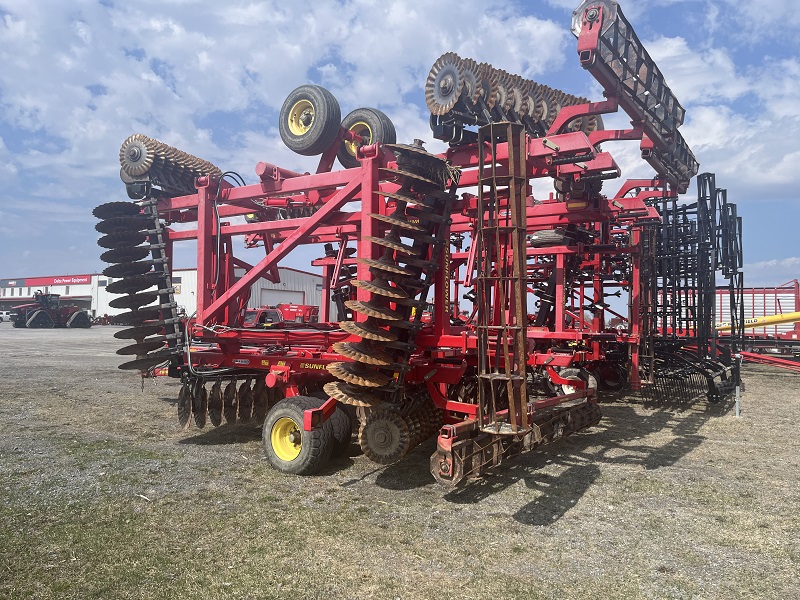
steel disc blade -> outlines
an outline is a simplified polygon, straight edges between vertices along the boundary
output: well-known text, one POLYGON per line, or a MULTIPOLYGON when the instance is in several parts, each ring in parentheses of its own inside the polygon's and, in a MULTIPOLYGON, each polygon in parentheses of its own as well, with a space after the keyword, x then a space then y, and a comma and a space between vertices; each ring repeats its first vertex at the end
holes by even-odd
POLYGON ((149 323, 142 325, 121 330, 114 333, 114 337, 118 339, 129 339, 142 340, 148 336, 156 334, 162 331, 164 325, 163 320, 155 323, 149 323))
POLYGON ((141 275, 149 271, 152 266, 150 262, 133 262, 129 263, 121 263, 110 266, 103 270, 103 275, 110 277, 124 277, 136 275, 141 275))
POLYGON ((182 427, 186 428, 191 417, 191 403, 192 399, 191 386, 190 382, 184 382, 179 393, 177 401, 177 408, 179 423, 182 427))
POLYGON ((363 236, 362 241, 371 242, 407 255, 414 255, 418 252, 416 249, 399 241, 399 236, 382 238, 378 238, 370 236, 363 236))
MULTIPOLYGON (((375 219, 404 229, 410 231, 425 232, 424 228, 417 224, 412 223, 402 216, 384 215, 377 213, 370 213, 369 216, 375 219)), ((404 232, 402 235, 408 237, 404 232)))
POLYGON ((132 216, 140 214, 140 208, 136 204, 129 202, 109 202, 97 206, 92 212, 93 216, 99 219, 108 219, 123 216, 132 216))
POLYGON ((446 164, 445 160, 438 156, 429 152, 423 147, 417 145, 409 144, 396 143, 382 145, 389 148, 398 158, 402 157, 406 158, 406 162, 412 162, 414 158, 423 160, 421 161, 429 166, 438 165, 442 166, 446 164))
POLYGON ((362 363, 354 362, 333 362, 326 366, 327 370, 337 378, 351 384, 366 387, 380 387, 386 385, 392 379, 388 376, 368 367, 362 363))
POLYGON ((480 92, 479 88, 480 84, 480 73, 478 63, 472 59, 462 59, 462 66, 465 84, 462 90, 462 95, 467 101, 469 106, 477 103, 480 92))
POLYGON ((145 341, 120 348, 115 352, 119 355, 143 355, 148 353, 148 352, 162 348, 166 338, 163 336, 159 336, 155 338, 146 339, 145 341))
POLYGON ((346 301, 345 305, 352 310, 369 316, 385 320, 393 321, 400 320, 404 318, 402 314, 389 308, 380 302, 378 302, 374 299, 368 302, 353 300, 346 301))
POLYGON ((434 186, 439 186, 440 184, 422 175, 408 171, 397 169, 383 168, 379 168, 379 172, 383 173, 387 180, 402 182, 403 179, 411 179, 417 182, 434 186))
POLYGON ((345 383, 340 381, 326 383, 323 390, 338 401, 353 406, 370 407, 378 405, 382 402, 380 397, 366 388, 345 383))
POLYGON ((220 425, 222 421, 223 403, 223 395, 221 385, 221 381, 217 380, 214 384, 209 392, 208 405, 208 412, 210 421, 215 427, 220 425))
POLYGON ((511 107, 513 100, 510 94, 510 87, 508 73, 501 69, 496 70, 498 75, 497 90, 497 100, 495 106, 505 114, 511 107))
POLYGON ((167 355, 158 355, 156 356, 147 356, 123 363, 118 366, 119 369, 126 370, 146 370, 152 367, 170 360, 171 356, 167 355))
POLYGON ((387 259, 376 260, 364 258, 358 258, 357 262, 368 265, 371 268, 380 270, 389 273, 410 276, 415 274, 411 271, 399 265, 394 261, 387 259))
POLYGON ((425 93, 427 106, 433 115, 443 115, 451 110, 460 97, 464 83, 463 69, 460 58, 455 53, 449 52, 440 57, 433 65, 426 81, 425 93))
POLYGON ((107 284, 106 291, 113 294, 130 294, 143 291, 158 284, 158 278, 148 275, 141 275, 139 276, 130 276, 120 280, 107 284))
POLYGON ((384 342, 391 342, 397 340, 396 334, 380 328, 375 325, 371 318, 364 322, 343 321, 338 324, 342 329, 354 335, 367 339, 384 342))
POLYGON ((150 254, 150 248, 147 246, 125 246, 109 250, 101 254, 100 259, 105 262, 112 263, 118 263, 138 261, 146 257, 150 254))
POLYGON ((205 387, 201 387, 193 397, 192 412, 194 416, 195 424, 200 428, 204 428, 207 419, 208 405, 208 392, 205 387))
POLYGON ((493 108, 497 100, 498 82, 498 72, 488 63, 479 63, 478 68, 478 86, 476 95, 473 97, 473 101, 477 103, 480 100, 484 102, 489 109, 493 108))
POLYGON ((134 310, 114 316, 112 321, 116 324, 125 325, 139 325, 145 321, 158 319, 161 313, 160 308, 152 308, 134 310))
POLYGON ((148 228, 149 219, 143 215, 128 216, 114 217, 99 222, 95 226, 96 231, 106 234, 122 232, 137 232, 148 228))
POLYGON ((145 292, 112 299, 109 303, 109 306, 113 308, 130 308, 132 309, 144 306, 150 304, 158 298, 158 294, 155 292, 145 292))
POLYGON ((370 281, 360 280, 353 281, 353 285, 358 288, 365 289, 371 293, 390 298, 400 299, 404 299, 409 297, 408 293, 401 287, 391 285, 390 282, 384 279, 374 279, 370 281))
POLYGON ((403 203, 421 205, 432 207, 436 207, 436 201, 428 196, 422 194, 410 196, 397 193, 397 194, 389 192, 381 192, 381 195, 403 203))
POLYGON ((380 350, 376 347, 368 345, 363 341, 357 343, 349 342, 340 342, 333 345, 334 350, 344 356, 353 360, 368 364, 380 366, 389 366, 393 364, 393 359, 387 354, 380 350))
POLYGON ((406 215, 411 218, 431 222, 444 223, 450 219, 450 214, 438 214, 427 209, 421 208, 415 208, 409 207, 406 212, 406 215))
POLYGON ((97 241, 98 245, 104 248, 114 249, 129 246, 136 246, 147 240, 147 234, 140 232, 119 232, 109 234, 102 237, 97 241))
POLYGON ((155 151, 157 147, 157 143, 149 138, 141 134, 134 134, 125 140, 122 145, 119 154, 120 163, 123 171, 130 176, 140 176, 145 174, 153 164, 155 157, 155 151))

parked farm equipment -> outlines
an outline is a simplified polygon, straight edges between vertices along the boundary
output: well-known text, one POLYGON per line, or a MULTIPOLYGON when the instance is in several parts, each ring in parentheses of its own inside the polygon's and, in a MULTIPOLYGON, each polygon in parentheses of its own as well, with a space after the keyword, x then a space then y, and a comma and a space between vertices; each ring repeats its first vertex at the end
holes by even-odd
POLYGON ((132 309, 117 319, 132 326, 116 336, 135 341, 117 352, 135 357, 120 367, 145 370, 168 361, 172 375, 183 379, 177 407, 181 425, 263 420, 264 449, 273 467, 289 473, 313 473, 349 444, 353 430, 365 455, 378 464, 393 464, 428 438, 439 436, 429 465, 434 478, 448 486, 479 475, 508 457, 595 425, 600 418, 596 389, 646 388, 669 395, 674 391, 661 380, 677 381, 682 392, 697 386, 714 402, 725 392, 736 365, 713 343, 714 310, 704 312, 716 269, 733 278, 732 299, 740 282, 741 244, 731 242, 737 256, 721 258, 716 236, 741 236, 740 221, 708 216, 702 187, 698 204, 680 202, 699 166, 678 130, 685 113, 614 1, 585 0, 572 21, 581 63, 603 86, 606 100, 593 103, 448 52, 434 63, 424 89, 434 135, 450 144, 443 154, 428 153, 420 142, 398 144, 392 123, 377 109, 357 109, 340 122, 339 103, 323 87, 304 85, 292 92, 280 112, 280 133, 287 146, 303 155, 321 155, 316 173, 303 174, 260 161, 256 184, 144 135, 130 136, 120 151, 122 177, 132 202, 111 202, 95 208, 107 269, 117 306, 132 309), (317 245, 324 286, 318 322, 256 328, 244 326, 243 316, 253 283, 263 277, 276 281, 278 263, 302 244, 317 245), (170 283, 172 246, 185 240, 197 240, 197 312, 188 321, 177 314, 170 283), (608 148, 621 139, 639 141, 643 159, 656 170, 653 179, 627 181, 614 195, 603 195, 602 184, 622 175, 608 148), (603 130, 602 116, 622 108, 632 120, 629 130, 603 130), (234 237, 265 253, 254 266, 234 254, 234 237), (553 181, 554 193, 542 200, 531 195, 530 180, 546 178, 553 181), (627 317, 612 309, 606 299, 628 294, 627 317), (462 298, 473 302, 467 317, 457 318, 462 298), (337 155, 345 169, 332 170, 337 155), (610 328, 612 315, 624 323, 610 328))
POLYGON ((13 306, 10 312, 10 318, 14 327, 21 328, 88 328, 92 326, 92 322, 88 314, 77 306, 61 304, 60 295, 48 293, 37 290, 34 294, 34 302, 13 306))
POLYGON ((274 324, 291 323, 318 323, 319 307, 315 306, 295 304, 279 304, 271 306, 263 306, 253 309, 246 309, 244 315, 242 322, 242 327, 256 327, 273 326, 274 324))

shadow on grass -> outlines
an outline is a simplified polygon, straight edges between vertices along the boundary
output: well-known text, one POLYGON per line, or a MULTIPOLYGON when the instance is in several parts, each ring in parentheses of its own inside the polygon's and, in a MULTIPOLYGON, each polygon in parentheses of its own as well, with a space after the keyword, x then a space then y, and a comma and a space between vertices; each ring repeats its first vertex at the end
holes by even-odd
MULTIPOLYGON (((708 420, 724 415, 732 409, 734 399, 730 398, 715 405, 702 400, 694 403, 666 403, 636 402, 653 411, 645 416, 638 414, 628 396, 628 402, 602 403, 603 417, 599 425, 528 453, 508 458, 503 464, 477 479, 464 482, 444 495, 444 500, 459 504, 476 504, 522 480, 536 497, 516 512, 512 518, 526 525, 548 525, 557 521, 569 511, 592 486, 601 473, 603 464, 640 465, 648 470, 669 467, 699 446, 705 439, 698 431, 708 420), (665 432, 671 438, 660 446, 646 440, 649 435, 665 432), (557 475, 543 472, 545 466, 561 470, 557 475)), ((436 449, 434 438, 416 449, 401 461, 384 469, 375 480, 377 484, 387 489, 405 490, 423 487, 434 483, 428 467, 428 458, 436 449)))
POLYGON ((434 437, 422 443, 414 449, 399 462, 386 467, 377 475, 376 484, 385 489, 394 490, 403 490, 418 489, 435 483, 428 467, 430 457, 436 449, 436 438, 434 437))

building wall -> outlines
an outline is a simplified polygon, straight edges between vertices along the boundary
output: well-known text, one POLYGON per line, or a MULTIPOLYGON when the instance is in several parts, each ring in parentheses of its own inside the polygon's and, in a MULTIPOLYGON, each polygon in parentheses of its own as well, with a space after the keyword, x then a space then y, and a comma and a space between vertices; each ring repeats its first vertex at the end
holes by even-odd
POLYGON ((34 293, 38 291, 62 295, 62 302, 76 305, 86 310, 91 310, 93 304, 96 275, 88 274, 81 275, 63 275, 43 277, 33 277, 10 279, 0 279, 0 310, 7 310, 16 305, 32 302, 34 293))

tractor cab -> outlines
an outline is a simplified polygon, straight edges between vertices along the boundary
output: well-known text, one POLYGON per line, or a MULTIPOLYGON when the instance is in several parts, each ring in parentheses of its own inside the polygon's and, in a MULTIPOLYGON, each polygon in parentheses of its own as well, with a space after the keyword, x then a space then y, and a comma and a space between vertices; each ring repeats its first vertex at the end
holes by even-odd
POLYGON ((37 304, 46 309, 58 309, 60 305, 60 295, 58 294, 43 293, 41 290, 37 290, 34 294, 34 299, 37 304))

